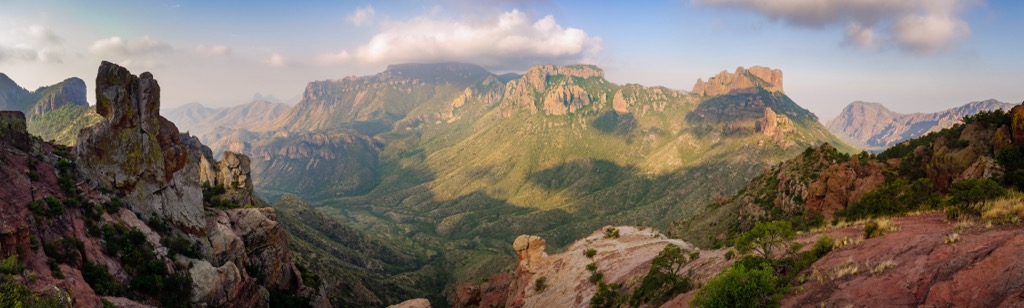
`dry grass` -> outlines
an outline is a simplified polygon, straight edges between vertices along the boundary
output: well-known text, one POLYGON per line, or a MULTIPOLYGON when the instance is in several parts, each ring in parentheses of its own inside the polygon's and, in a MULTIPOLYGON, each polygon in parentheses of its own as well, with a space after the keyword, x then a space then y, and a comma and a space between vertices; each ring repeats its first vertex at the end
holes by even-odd
POLYGON ((944 243, 952 245, 960 241, 960 236, 958 232, 953 232, 952 234, 946 235, 944 237, 944 243))
POLYGON ((1011 191, 1006 197, 987 202, 983 206, 982 219, 992 222, 999 223, 1019 223, 1024 216, 1024 193, 1011 191))
POLYGON ((871 271, 872 274, 877 274, 881 273, 890 268, 894 268, 897 264, 893 259, 889 259, 881 262, 877 264, 876 265, 871 271))
POLYGON ((836 266, 833 270, 832 280, 836 280, 840 279, 844 277, 858 274, 861 270, 860 265, 851 258, 848 258, 846 262, 840 265, 836 266))

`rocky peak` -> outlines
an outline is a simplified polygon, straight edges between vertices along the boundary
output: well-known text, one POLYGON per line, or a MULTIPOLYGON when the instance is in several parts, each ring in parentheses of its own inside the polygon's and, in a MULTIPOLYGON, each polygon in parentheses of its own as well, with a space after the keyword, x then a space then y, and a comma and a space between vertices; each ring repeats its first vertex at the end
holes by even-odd
POLYGON ((98 70, 96 93, 97 101, 96 112, 104 118, 99 124, 85 129, 79 136, 75 152, 82 172, 99 181, 99 185, 123 194, 132 208, 147 218, 158 214, 195 230, 202 229, 202 194, 195 169, 183 170, 188 159, 188 147, 182 143, 175 125, 159 115, 160 97, 160 86, 150 73, 144 73, 137 77, 121 66, 104 61, 98 70))
POLYGON ((739 66, 734 73, 724 71, 704 82, 703 79, 698 79, 694 86, 692 93, 703 96, 714 96, 737 93, 755 93, 757 88, 763 88, 771 92, 783 92, 782 71, 778 69, 772 69, 767 67, 755 66, 748 69, 739 66))
POLYGON ((540 108, 550 115, 562 115, 574 112, 596 101, 600 100, 605 96, 599 95, 593 95, 580 86, 574 78, 587 79, 594 77, 603 78, 605 73, 599 68, 592 65, 574 65, 570 66, 538 65, 529 69, 519 78, 508 82, 505 91, 505 98, 506 106, 516 106, 534 112, 540 108), (569 77, 556 84, 551 82, 553 76, 569 77), (541 101, 537 102, 538 93, 541 101))
POLYGON ((254 206, 258 205, 253 193, 253 185, 251 175, 250 160, 248 156, 229 151, 223 151, 222 160, 217 163, 211 156, 206 153, 200 154, 200 180, 204 185, 217 186, 223 186, 225 190, 224 197, 231 201, 243 206, 254 206))
POLYGON ((67 104, 88 107, 89 105, 86 99, 86 84, 81 78, 73 77, 51 86, 41 88, 36 91, 40 96, 38 100, 34 104, 29 112, 34 115, 40 115, 49 111, 55 110, 67 104))

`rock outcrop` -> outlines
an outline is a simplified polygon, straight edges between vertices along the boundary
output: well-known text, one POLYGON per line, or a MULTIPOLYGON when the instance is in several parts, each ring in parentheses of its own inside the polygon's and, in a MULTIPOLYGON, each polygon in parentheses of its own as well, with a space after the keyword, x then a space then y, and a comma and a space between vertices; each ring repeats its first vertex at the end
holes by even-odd
POLYGON ((78 148, 51 145, 27 134, 24 116, 21 112, 0 112, 0 176, 8 181, 0 189, 0 258, 15 253, 35 278, 16 278, 35 292, 63 292, 73 306, 93 307, 102 305, 98 295, 127 294, 133 299, 109 297, 103 298, 124 307, 142 307, 170 300, 201 307, 267 307, 274 292, 321 299, 310 302, 320 307, 328 305, 321 293, 305 286, 289 252, 288 238, 273 209, 252 207, 266 204, 253 196, 247 156, 229 153, 223 163, 210 159, 210 151, 191 136, 179 134, 175 126, 158 115, 160 88, 149 72, 136 77, 123 68, 104 61, 97 77, 97 111, 104 120, 80 133, 78 148), (247 200, 246 208, 225 209, 204 207, 204 198, 199 181, 202 168, 208 178, 231 183, 239 200, 247 200), (102 288, 93 284, 99 268, 111 277, 102 288), (138 279, 153 279, 154 275, 167 279, 161 283, 139 285, 138 279), (168 298, 191 293, 191 298, 168 298), (199 164, 209 157, 206 170, 199 164), (127 256, 126 245, 131 245, 131 257, 127 256))
POLYGON ((96 112, 104 117, 104 121, 83 131, 78 140, 75 155, 83 172, 100 186, 123 194, 131 207, 145 217, 166 217, 196 231, 203 227, 202 192, 198 181, 199 177, 194 169, 183 169, 188 158, 188 149, 181 141, 177 127, 159 115, 160 97, 160 86, 150 73, 145 73, 137 77, 124 68, 104 61, 98 70, 96 95, 97 99, 96 112))
POLYGON ((765 107, 763 119, 760 122, 760 130, 763 135, 781 145, 785 145, 786 141, 785 136, 786 132, 793 131, 793 126, 792 121, 784 115, 777 114, 769 107, 765 107))
POLYGON ((783 92, 782 71, 778 69, 772 69, 765 67, 755 66, 748 69, 739 66, 734 73, 730 73, 723 71, 711 78, 706 82, 699 78, 692 89, 691 93, 701 96, 716 96, 729 94, 754 93, 757 88, 763 88, 770 92, 783 92))
MULTIPOLYGON (((506 110, 515 109, 523 109, 533 113, 542 110, 549 115, 563 115, 574 112, 595 102, 604 102, 604 96, 595 97, 577 84, 577 79, 585 81, 591 78, 603 78, 605 73, 598 67, 587 65, 559 66, 549 65, 540 65, 532 67, 519 78, 510 81, 506 84, 503 104, 506 110), (553 83, 553 77, 560 77, 558 82, 553 83)), ((507 111, 505 115, 511 115, 507 111)))
POLYGON ((528 272, 543 265, 544 264, 544 260, 547 256, 545 249, 546 244, 545 240, 537 236, 527 235, 520 235, 513 243, 513 248, 515 251, 518 259, 517 264, 517 272, 528 272))
MULTIPOLYGON (((693 246, 683 241, 669 239, 652 229, 640 229, 630 226, 608 227, 599 230, 567 247, 565 252, 542 258, 543 262, 530 264, 530 270, 499 274, 478 285, 464 284, 457 287, 453 303, 455 307, 587 307, 597 287, 587 279, 591 275, 586 268, 588 264, 595 263, 607 284, 620 283, 627 289, 635 286, 649 270, 652 261, 666 245, 673 244, 688 250, 696 250, 693 246), (534 286, 538 277, 545 277, 547 288, 539 291, 534 286), (614 227, 620 233, 618 238, 608 237, 605 232, 614 227), (597 252, 593 258, 588 258, 584 252, 591 248, 597 252)), ((723 257, 725 250, 713 252, 701 251, 699 261, 689 263, 682 271, 693 271, 696 284, 705 281, 727 264, 723 257)), ((543 247, 543 240, 536 236, 522 235, 512 244, 520 258, 520 264, 531 257, 538 257, 541 252, 530 247, 543 247)))
POLYGON ((1020 104, 1022 105, 1015 106, 1009 111, 1012 117, 1011 132, 1012 140, 1013 144, 1024 144, 1024 103, 1020 104))

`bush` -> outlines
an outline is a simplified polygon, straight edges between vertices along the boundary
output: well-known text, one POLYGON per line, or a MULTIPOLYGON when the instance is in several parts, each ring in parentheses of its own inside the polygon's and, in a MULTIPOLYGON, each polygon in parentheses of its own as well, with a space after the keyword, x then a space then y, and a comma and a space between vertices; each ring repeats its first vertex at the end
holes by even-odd
POLYGON ((613 284, 609 285, 601 281, 595 294, 591 299, 590 303, 590 307, 619 307, 623 305, 627 297, 622 294, 622 288, 621 284, 613 284))
POLYGON ((588 249, 584 251, 584 255, 588 258, 594 258, 594 256, 596 256, 597 251, 594 249, 588 249))
POLYGON ((848 220, 894 215, 915 210, 927 205, 934 205, 938 203, 938 195, 929 179, 921 178, 911 183, 904 179, 897 179, 884 182, 874 190, 867 193, 858 201, 837 212, 837 216, 844 217, 848 220))
POLYGON ((80 239, 68 237, 55 241, 44 243, 44 251, 47 256, 54 259, 57 263, 74 264, 78 262, 85 255, 84 250, 84 244, 80 239))
POLYGON ((827 235, 821 235, 815 243, 811 250, 812 255, 816 258, 820 258, 826 255, 833 250, 834 246, 834 239, 827 235))
POLYGON ((33 201, 29 205, 29 209, 37 216, 50 218, 62 215, 64 211, 64 205, 62 201, 52 196, 48 196, 40 200, 33 201))
POLYGON ((106 266, 101 264, 96 264, 89 262, 85 262, 83 265, 82 274, 85 280, 92 288, 96 293, 102 296, 120 296, 124 294, 125 290, 124 286, 119 283, 110 275, 106 266))
POLYGON ((603 273, 602 273, 598 271, 594 271, 589 278, 589 280, 592 284, 596 284, 604 282, 603 281, 603 273))
POLYGON ((695 307, 775 307, 779 306, 779 299, 784 289, 778 286, 778 281, 772 267, 763 262, 759 267, 749 268, 738 262, 709 281, 696 295, 691 304, 695 307))
POLYGON ((546 289, 547 285, 546 284, 546 278, 545 276, 541 276, 535 280, 534 290, 538 292, 541 292, 546 289))
POLYGON ((13 254, 5 258, 0 260, 0 274, 6 274, 10 275, 19 274, 24 271, 24 265, 20 261, 17 254, 13 254))
POLYGON ((620 237, 620 234, 618 229, 613 227, 609 227, 611 228, 606 229, 604 238, 614 238, 616 239, 620 237))
POLYGON ((200 251, 200 247, 198 242, 194 242, 184 237, 172 236, 166 236, 161 239, 162 245, 168 248, 169 255, 179 254, 183 256, 195 259, 201 259, 202 255, 200 251))
POLYGON ((591 263, 587 265, 586 268, 588 271, 593 272, 597 270, 598 269, 596 263, 591 263))
POLYGON ((103 207, 106 212, 113 214, 118 212, 121 208, 125 207, 125 202, 121 198, 114 196, 108 202, 103 203, 103 207))
POLYGON ((965 214, 977 217, 981 215, 981 207, 979 203, 989 200, 1000 198, 1007 194, 1007 190, 991 179, 986 178, 984 179, 974 179, 966 180, 954 183, 948 194, 948 203, 955 208, 959 214, 965 214))

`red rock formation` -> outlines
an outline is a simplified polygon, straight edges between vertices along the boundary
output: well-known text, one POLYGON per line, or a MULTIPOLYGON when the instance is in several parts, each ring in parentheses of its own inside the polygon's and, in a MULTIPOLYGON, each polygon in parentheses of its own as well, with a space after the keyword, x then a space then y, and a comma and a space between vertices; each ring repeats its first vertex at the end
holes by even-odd
POLYGON ((782 75, 782 71, 777 69, 772 69, 765 67, 755 66, 748 69, 740 67, 732 74, 724 71, 704 82, 703 79, 698 79, 693 88, 691 93, 702 96, 715 96, 733 93, 754 93, 759 87, 771 92, 783 92, 782 75))

